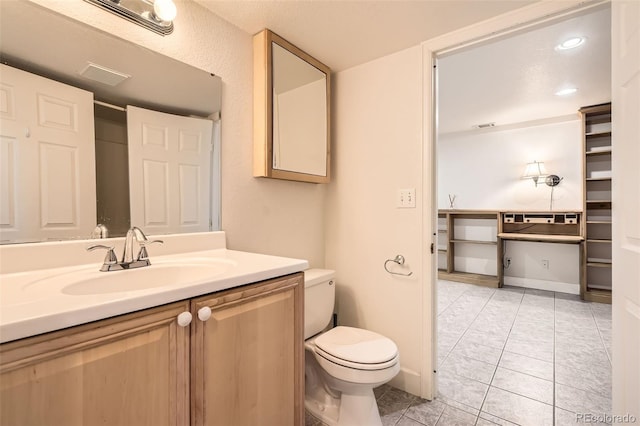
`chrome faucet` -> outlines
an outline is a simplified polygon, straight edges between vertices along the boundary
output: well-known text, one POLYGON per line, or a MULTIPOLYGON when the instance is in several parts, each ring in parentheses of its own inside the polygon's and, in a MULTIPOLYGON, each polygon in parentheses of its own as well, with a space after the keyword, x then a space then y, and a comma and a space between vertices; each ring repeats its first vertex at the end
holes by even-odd
POLYGON ((88 252, 98 249, 105 249, 107 252, 100 270, 105 272, 119 270, 132 269, 151 265, 146 247, 151 244, 158 243, 162 244, 163 240, 148 240, 143 231, 135 226, 127 231, 122 255, 122 259, 119 263, 113 247, 100 244, 91 246, 87 248, 88 252), (133 252, 134 241, 138 243, 139 249, 137 256, 134 259, 133 252))

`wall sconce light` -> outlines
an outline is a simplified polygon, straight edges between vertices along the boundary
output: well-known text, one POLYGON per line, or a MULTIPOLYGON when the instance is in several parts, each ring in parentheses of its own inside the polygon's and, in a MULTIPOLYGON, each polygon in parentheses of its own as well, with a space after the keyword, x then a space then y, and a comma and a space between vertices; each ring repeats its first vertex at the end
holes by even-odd
POLYGON ((539 178, 547 176, 546 170, 543 162, 538 162, 534 160, 533 162, 527 163, 525 171, 521 179, 532 179, 536 187, 538 183, 539 178))
POLYGON ((558 185, 563 178, 562 178, 557 175, 547 173, 543 162, 534 161, 530 163, 527 163, 525 171, 522 177, 524 179, 532 179, 537 187, 538 181, 540 178, 544 178, 547 186, 553 187, 558 185))
POLYGON ((173 32, 173 20, 175 19, 177 12, 176 6, 173 0, 85 0, 123 18, 135 23, 163 36, 173 32))

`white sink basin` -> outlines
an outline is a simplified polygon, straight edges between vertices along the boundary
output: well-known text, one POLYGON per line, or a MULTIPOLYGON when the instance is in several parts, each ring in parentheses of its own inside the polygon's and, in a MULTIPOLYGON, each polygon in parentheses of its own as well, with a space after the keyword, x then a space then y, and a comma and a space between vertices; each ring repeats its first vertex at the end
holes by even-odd
POLYGON ((94 295, 112 293, 132 292, 174 285, 184 285, 215 278, 233 267, 235 262, 223 259, 204 258, 175 261, 161 261, 145 267, 127 270, 105 272, 97 271, 95 266, 90 269, 86 267, 70 272, 41 279, 24 285, 23 289, 26 293, 41 292, 46 289, 48 290, 55 289, 64 294, 76 296, 94 295))

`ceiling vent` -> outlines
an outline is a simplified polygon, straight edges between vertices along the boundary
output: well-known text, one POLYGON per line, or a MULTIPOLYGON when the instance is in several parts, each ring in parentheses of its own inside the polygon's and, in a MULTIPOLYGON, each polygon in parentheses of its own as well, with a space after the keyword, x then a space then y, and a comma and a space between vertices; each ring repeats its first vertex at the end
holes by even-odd
POLYGON ((88 79, 110 86, 116 86, 132 76, 89 62, 87 66, 80 72, 80 75, 88 79))

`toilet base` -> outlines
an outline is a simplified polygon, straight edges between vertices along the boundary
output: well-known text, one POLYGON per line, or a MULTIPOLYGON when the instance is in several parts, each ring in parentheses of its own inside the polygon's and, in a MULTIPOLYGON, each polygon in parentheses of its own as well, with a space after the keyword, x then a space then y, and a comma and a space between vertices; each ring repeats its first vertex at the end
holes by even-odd
POLYGON ((320 392, 316 392, 316 398, 312 398, 308 395, 305 399, 305 409, 309 411, 313 416, 319 419, 329 426, 382 426, 382 424, 374 394, 372 389, 367 389, 359 394, 348 394, 342 393, 338 399, 325 392, 322 396, 320 392))

